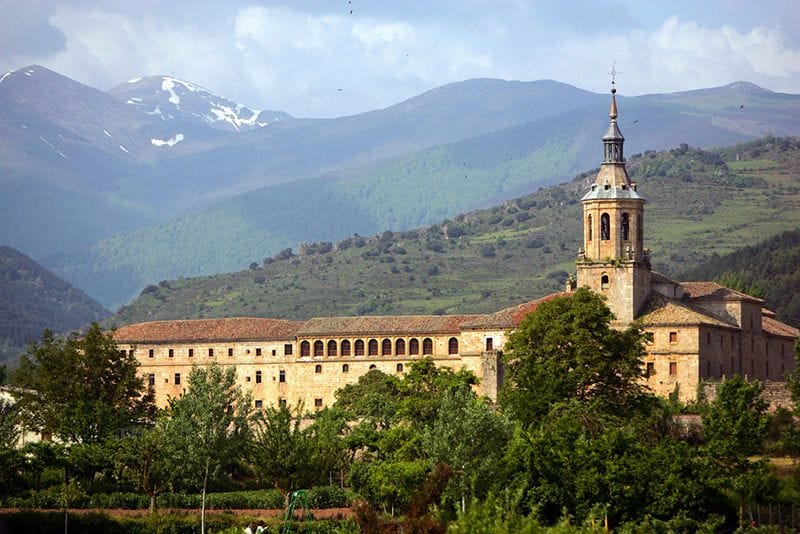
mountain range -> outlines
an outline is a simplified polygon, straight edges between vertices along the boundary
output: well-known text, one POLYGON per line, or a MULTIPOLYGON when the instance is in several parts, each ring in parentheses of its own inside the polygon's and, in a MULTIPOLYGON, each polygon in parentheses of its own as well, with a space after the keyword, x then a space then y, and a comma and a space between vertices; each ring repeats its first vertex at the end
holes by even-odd
MULTIPOLYGON (((388 231, 368 237, 352 236, 339 241, 307 243, 295 250, 286 249, 262 262, 253 261, 248 268, 231 273, 163 281, 145 287, 140 295, 105 323, 111 326, 151 320, 214 317, 253 316, 306 320, 311 317, 351 315, 490 313, 562 289, 569 273, 574 273, 582 221, 580 200, 596 177, 597 169, 583 172, 567 183, 549 187, 493 207, 464 213, 427 227, 399 232, 388 231)), ((765 138, 728 147, 704 150, 683 145, 663 152, 650 151, 630 157, 627 168, 646 200, 645 245, 652 250, 653 269, 680 280, 717 279, 744 291, 758 289, 781 320, 800 325, 800 307, 792 291, 800 282, 797 272, 800 195, 800 138, 765 138)))
MULTIPOLYGON (((481 79, 446 85, 385 109, 337 119, 302 119, 277 111, 259 111, 228 100, 190 82, 162 76, 130 80, 104 93, 36 65, 0 76, 0 207, 5 215, 0 227, 0 242, 18 248, 110 308, 125 304, 145 286, 164 279, 232 271, 302 242, 335 241, 354 234, 369 235, 387 230, 400 231, 433 223, 476 208, 487 207, 569 178, 599 162, 599 138, 606 126, 608 97, 552 81, 521 82, 481 79)), ((629 137, 628 154, 667 148, 683 143, 701 147, 727 145, 769 134, 800 135, 800 96, 771 92, 742 81, 727 86, 681 93, 619 98, 622 131, 629 137)))

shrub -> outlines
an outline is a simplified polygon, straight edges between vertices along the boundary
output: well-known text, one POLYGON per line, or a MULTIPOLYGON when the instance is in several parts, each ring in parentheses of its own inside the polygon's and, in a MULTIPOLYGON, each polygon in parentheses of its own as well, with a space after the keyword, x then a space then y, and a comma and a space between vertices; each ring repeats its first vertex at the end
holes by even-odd
POLYGON ((337 486, 322 486, 311 489, 308 494, 309 500, 309 505, 313 508, 317 508, 321 509, 328 508, 338 508, 350 506, 350 500, 344 490, 337 486))
POLYGON ((489 244, 485 244, 480 247, 480 253, 482 257, 493 257, 496 255, 495 248, 493 245, 489 244))

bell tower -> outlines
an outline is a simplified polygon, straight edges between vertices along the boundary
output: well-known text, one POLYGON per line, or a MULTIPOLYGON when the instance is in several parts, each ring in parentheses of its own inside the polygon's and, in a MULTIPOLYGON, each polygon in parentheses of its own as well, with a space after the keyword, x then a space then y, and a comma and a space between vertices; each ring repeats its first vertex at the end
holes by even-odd
POLYGON ((577 262, 577 283, 605 296, 618 324, 627 324, 635 319, 649 293, 650 279, 650 262, 643 245, 644 215, 645 199, 638 194, 636 184, 631 181, 626 169, 624 154, 624 138, 617 123, 616 89, 612 80, 609 129, 603 138, 604 158, 595 181, 582 199, 583 211, 583 243, 577 262))

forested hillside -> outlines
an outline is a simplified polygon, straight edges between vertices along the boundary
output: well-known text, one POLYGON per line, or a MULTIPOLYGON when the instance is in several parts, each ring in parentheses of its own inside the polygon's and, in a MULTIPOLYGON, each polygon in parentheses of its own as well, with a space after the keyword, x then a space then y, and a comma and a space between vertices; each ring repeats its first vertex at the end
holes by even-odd
POLYGON ((777 311, 778 318, 793 325, 800 325, 800 229, 784 232, 758 244, 745 247, 730 254, 720 256, 715 254, 706 262, 684 272, 682 278, 689 280, 714 279, 725 285, 765 299, 769 307, 777 311))
POLYGON ((40 339, 44 329, 49 329, 55 332, 66 332, 87 325, 93 321, 99 321, 111 313, 86 295, 12 247, 0 246, 0 361, 13 357, 19 354, 28 342, 40 339))
MULTIPOLYGON (((577 176, 572 182, 544 189, 492 208, 471 212, 419 230, 383 233, 372 237, 352 236, 337 243, 320 242, 301 245, 268 258, 253 258, 249 269, 229 274, 173 280, 147 287, 135 301, 111 319, 113 325, 155 319, 246 315, 301 319, 321 315, 489 312, 561 288, 569 272, 573 272, 580 233, 580 199, 595 176, 596 169, 577 176)), ((647 198, 645 241, 652 250, 654 268, 671 276, 711 258, 713 254, 728 254, 744 245, 797 227, 797 211, 800 206, 800 139, 770 137, 724 149, 702 150, 683 145, 665 152, 631 155, 628 167, 633 180, 639 182, 639 192, 647 198)), ((767 305, 780 310, 777 304, 768 300, 767 305)))

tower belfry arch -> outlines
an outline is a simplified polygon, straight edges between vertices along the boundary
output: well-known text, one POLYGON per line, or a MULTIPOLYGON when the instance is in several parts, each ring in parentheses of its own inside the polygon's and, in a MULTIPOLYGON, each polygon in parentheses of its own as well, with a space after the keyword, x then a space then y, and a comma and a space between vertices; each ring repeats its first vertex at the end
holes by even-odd
POLYGON ((635 319, 649 293, 650 287, 650 263, 643 244, 644 210, 645 199, 638 194, 636 183, 631 181, 627 171, 624 153, 624 138, 618 124, 615 79, 618 71, 611 69, 612 80, 609 128, 603 138, 603 161, 597 176, 589 191, 582 197, 583 213, 583 244, 577 262, 577 283, 606 296, 608 305, 614 313, 618 323, 627 324, 635 319))

